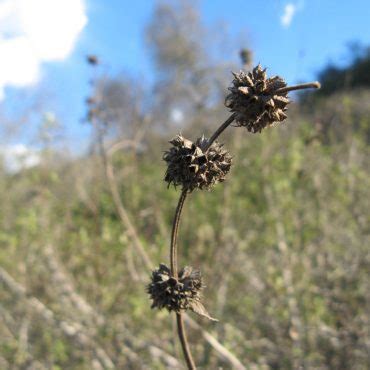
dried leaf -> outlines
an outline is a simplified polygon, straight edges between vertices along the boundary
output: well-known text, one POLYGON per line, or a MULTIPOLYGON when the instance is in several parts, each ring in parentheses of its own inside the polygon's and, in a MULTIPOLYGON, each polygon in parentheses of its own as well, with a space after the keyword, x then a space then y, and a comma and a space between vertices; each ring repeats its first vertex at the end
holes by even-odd
POLYGON ((191 309, 191 310, 197 314, 206 318, 212 321, 217 322, 218 322, 218 320, 210 316, 208 312, 200 301, 196 301, 192 304, 191 309))

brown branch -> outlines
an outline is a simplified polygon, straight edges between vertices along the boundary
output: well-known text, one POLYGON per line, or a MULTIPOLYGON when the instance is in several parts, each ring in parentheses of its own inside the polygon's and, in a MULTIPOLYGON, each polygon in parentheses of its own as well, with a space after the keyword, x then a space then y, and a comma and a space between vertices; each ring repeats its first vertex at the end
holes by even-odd
POLYGON ((146 269, 151 270, 152 268, 152 264, 148 255, 137 233, 136 229, 132 223, 128 214, 124 206, 121 198, 119 192, 114 173, 113 167, 110 161, 106 161, 105 166, 106 175, 115 206, 123 225, 126 229, 127 233, 129 237, 132 241, 136 249, 141 257, 146 269))
MULTIPOLYGON (((177 249, 177 240, 182 211, 187 195, 187 190, 183 189, 181 193, 175 213, 172 228, 170 250, 170 260, 171 272, 172 276, 176 279, 178 278, 178 272, 177 249)), ((183 321, 182 313, 176 313, 176 317, 177 323, 178 333, 181 344, 186 362, 189 370, 193 370, 196 369, 190 350, 183 321)))
MULTIPOLYGON (((187 194, 187 188, 183 189, 179 199, 174 218, 172 228, 171 238, 170 253, 170 259, 171 273, 174 278, 178 279, 177 244, 177 240, 180 220, 183 207, 187 194)), ((192 357, 187 339, 183 318, 182 313, 176 313, 178 333, 182 347, 185 359, 189 370, 193 370, 196 369, 194 361, 192 357)), ((225 129, 235 120, 236 114, 234 113, 218 128, 208 141, 207 144, 203 150, 206 151, 225 129)))
POLYGON ((193 328, 200 331, 204 339, 209 343, 219 356, 222 360, 230 364, 234 370, 245 370, 247 369, 236 356, 232 353, 225 347, 212 335, 207 331, 202 328, 198 323, 185 313, 184 318, 188 325, 193 328))
POLYGON ((188 342, 184 325, 183 314, 181 313, 176 313, 177 324, 180 341, 182 346, 185 359, 189 370, 195 370, 196 368, 194 361, 191 354, 188 342))
POLYGON ((170 252, 170 260, 171 272, 173 277, 178 278, 178 274, 177 249, 177 241, 179 225, 181 218, 182 209, 186 199, 187 195, 187 190, 183 190, 180 196, 177 207, 176 209, 172 227, 171 239, 170 252))
POLYGON ((215 132, 208 141, 207 144, 207 145, 204 149, 205 152, 220 135, 234 120, 237 114, 233 113, 215 132))
POLYGON ((94 119, 92 123, 98 135, 98 142, 100 154, 101 156, 106 177, 116 210, 122 223, 126 230, 129 237, 132 241, 139 254, 142 259, 146 269, 152 270, 152 264, 148 255, 146 252, 144 247, 133 224, 130 219, 129 215, 125 208, 119 192, 114 172, 113 166, 110 159, 117 150, 125 146, 130 141, 122 141, 116 146, 111 147, 108 153, 107 152, 104 145, 104 135, 99 128, 98 122, 94 119))
POLYGON ((280 88, 275 91, 275 94, 281 94, 286 93, 292 91, 306 89, 313 88, 318 89, 322 86, 321 85, 319 82, 315 81, 315 82, 306 83, 295 85, 284 87, 280 88))
POLYGON ((179 361, 174 357, 166 352, 160 348, 151 344, 146 344, 151 355, 155 358, 161 359, 166 365, 168 368, 173 369, 182 369, 183 367, 179 361))

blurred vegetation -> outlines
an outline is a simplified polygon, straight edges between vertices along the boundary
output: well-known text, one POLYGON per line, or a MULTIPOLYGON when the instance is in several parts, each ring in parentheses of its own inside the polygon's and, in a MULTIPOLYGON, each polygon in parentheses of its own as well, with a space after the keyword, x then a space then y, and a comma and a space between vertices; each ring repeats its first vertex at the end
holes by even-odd
MULTIPOLYGON (((89 107, 93 134, 89 154, 69 161, 46 144, 41 165, 11 174, 2 165, 0 181, 0 369, 183 369, 182 357, 171 316, 164 312, 152 311, 145 290, 150 274, 150 267, 168 259, 169 231, 178 193, 175 189, 167 189, 163 180, 165 168, 161 157, 169 139, 181 129, 189 139, 213 131, 227 115, 223 102, 231 65, 218 54, 219 64, 208 58, 204 42, 208 38, 194 10, 184 1, 180 10, 163 3, 158 7, 148 27, 148 40, 159 76, 152 91, 128 77, 102 76, 96 68, 89 107), (188 29, 196 29, 203 38, 198 40, 188 29), (160 27, 161 16, 166 18, 166 27, 160 27), (168 43, 174 32, 177 42, 168 43)), ((188 323, 189 340, 197 363, 202 369, 370 369, 370 278, 369 224, 370 194, 369 162, 370 92, 364 85, 361 90, 339 91, 321 95, 309 106, 292 105, 287 123, 255 135, 249 134, 241 128, 232 128, 221 138, 236 158, 229 179, 211 192, 194 192, 185 209, 180 235, 180 261, 201 269, 207 286, 204 301, 211 314, 219 319, 219 324, 196 318, 188 323)))
POLYGON ((340 68, 332 64, 330 64, 319 73, 319 78, 322 83, 322 88, 318 95, 329 96, 341 90, 349 90, 355 88, 370 88, 370 78, 369 74, 370 66, 370 47, 363 47, 354 45, 352 49, 352 60, 349 66, 340 68))

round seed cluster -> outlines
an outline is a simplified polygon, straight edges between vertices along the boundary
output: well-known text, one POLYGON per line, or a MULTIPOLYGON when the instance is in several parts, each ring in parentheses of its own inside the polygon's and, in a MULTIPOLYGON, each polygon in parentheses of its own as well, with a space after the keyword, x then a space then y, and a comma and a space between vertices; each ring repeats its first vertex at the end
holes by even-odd
POLYGON ((165 264, 160 264, 159 269, 152 271, 152 280, 148 287, 148 292, 153 302, 152 304, 152 308, 166 308, 170 311, 174 310, 174 311, 179 312, 190 308, 193 300, 200 300, 200 292, 202 288, 202 280, 200 271, 194 270, 190 267, 186 267, 180 271, 178 279, 171 277, 170 269, 165 264))
POLYGON ((287 96, 287 92, 281 92, 278 90, 287 86, 286 82, 278 76, 267 78, 266 69, 262 69, 261 64, 248 73, 241 71, 238 73, 233 73, 234 77, 232 85, 229 89, 230 92, 226 98, 225 104, 232 112, 236 114, 235 121, 237 126, 245 126, 251 133, 261 132, 262 129, 275 123, 284 121, 287 117, 285 113, 289 100, 287 96))
POLYGON ((201 274, 200 271, 188 266, 184 267, 179 273, 178 278, 172 277, 170 269, 165 264, 160 264, 159 269, 152 271, 151 283, 148 285, 147 290, 153 303, 151 307, 161 309, 166 308, 169 312, 174 311, 178 313, 189 309, 200 315, 204 316, 212 320, 216 320, 209 316, 201 302, 201 291, 203 287, 201 274))
POLYGON ((226 149, 224 149, 222 144, 215 142, 206 150, 208 141, 205 137, 198 138, 195 143, 186 139, 180 135, 178 135, 171 141, 172 147, 164 154, 163 158, 168 165, 164 180, 170 185, 179 186, 190 192, 197 188, 202 189, 209 189, 217 183, 225 180, 226 175, 229 171, 232 163, 232 158, 226 149))

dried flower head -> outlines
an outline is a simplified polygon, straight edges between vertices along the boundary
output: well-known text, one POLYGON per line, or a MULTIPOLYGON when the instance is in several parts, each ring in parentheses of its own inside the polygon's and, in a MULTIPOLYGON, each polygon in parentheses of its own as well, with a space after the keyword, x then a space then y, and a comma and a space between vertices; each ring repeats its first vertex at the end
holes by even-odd
POLYGON ((175 187, 181 185, 184 190, 192 191, 197 188, 202 189, 209 189, 218 182, 224 181, 227 173, 229 172, 232 162, 232 158, 226 149, 224 149, 222 144, 215 142, 207 149, 207 139, 203 137, 198 139, 195 143, 179 135, 174 138, 170 142, 173 146, 164 154, 163 159, 167 162, 168 167, 165 176, 165 180, 170 186, 171 182, 175 187))
POLYGON ((287 86, 283 79, 278 76, 267 78, 266 69, 262 69, 261 65, 257 65, 252 72, 246 73, 242 71, 238 73, 233 73, 234 77, 231 88, 229 87, 230 92, 225 101, 225 105, 235 114, 235 121, 238 126, 243 126, 253 133, 260 132, 264 128, 271 125, 275 122, 281 122, 287 118, 285 113, 289 101, 286 90, 280 91, 278 90, 287 86))
POLYGON ((253 59, 253 54, 251 50, 247 48, 242 48, 239 53, 241 60, 242 64, 245 66, 247 66, 251 64, 253 59))
POLYGON ((215 320, 208 313, 201 302, 201 291, 203 287, 201 274, 200 271, 187 266, 181 270, 177 279, 171 276, 170 270, 165 264, 160 264, 159 269, 152 271, 151 283, 148 285, 147 290, 153 302, 151 307, 161 309, 166 308, 169 312, 174 311, 178 313, 189 309, 198 314, 211 320, 215 320))
POLYGON ((97 102, 94 97, 88 97, 85 102, 88 108, 87 112, 86 121, 91 122, 96 118, 98 117, 99 109, 97 103, 97 102))
POLYGON ((93 66, 97 66, 95 65, 99 64, 99 62, 98 57, 95 55, 87 55, 86 59, 87 63, 93 66))

